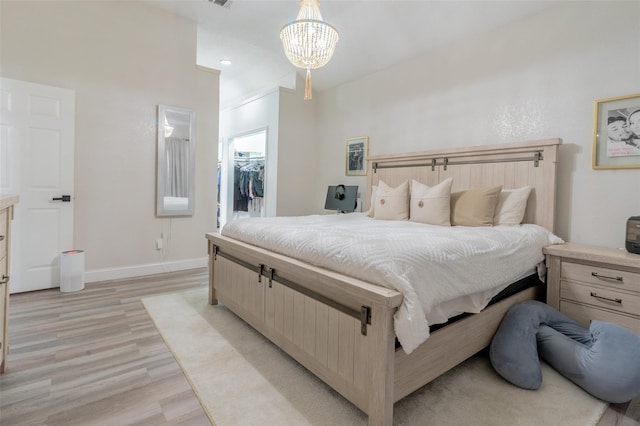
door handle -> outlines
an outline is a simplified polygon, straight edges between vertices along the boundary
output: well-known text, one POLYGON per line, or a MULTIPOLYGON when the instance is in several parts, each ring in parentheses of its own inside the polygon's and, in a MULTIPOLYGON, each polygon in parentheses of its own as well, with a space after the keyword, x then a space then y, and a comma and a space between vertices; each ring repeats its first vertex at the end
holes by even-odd
POLYGON ((52 201, 56 201, 69 202, 71 201, 71 196, 69 195, 63 195, 60 197, 56 197, 52 198, 52 201))
POLYGON ((6 275, 3 274, 2 277, 1 281, 0 279, 0 284, 7 284, 9 281, 10 277, 6 275))

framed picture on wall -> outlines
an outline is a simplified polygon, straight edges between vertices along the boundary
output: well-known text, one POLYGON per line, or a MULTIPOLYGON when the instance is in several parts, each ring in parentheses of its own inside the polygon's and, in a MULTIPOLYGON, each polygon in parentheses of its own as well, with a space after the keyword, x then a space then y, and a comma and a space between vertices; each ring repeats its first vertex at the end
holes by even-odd
POLYGON ((363 176, 367 174, 365 157, 368 155, 368 136, 347 139, 346 144, 346 176, 363 176))
POLYGON ((640 94, 604 99, 595 101, 594 116, 593 161, 592 165, 594 169, 611 169, 640 168, 640 94))

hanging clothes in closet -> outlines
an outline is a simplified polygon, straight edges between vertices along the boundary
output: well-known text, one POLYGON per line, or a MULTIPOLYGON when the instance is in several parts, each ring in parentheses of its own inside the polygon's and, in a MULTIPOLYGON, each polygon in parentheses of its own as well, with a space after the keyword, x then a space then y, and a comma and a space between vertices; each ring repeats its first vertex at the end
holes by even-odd
POLYGON ((260 216, 263 204, 264 188, 264 157, 257 157, 245 159, 236 159, 234 163, 234 211, 249 212, 251 216, 260 216))

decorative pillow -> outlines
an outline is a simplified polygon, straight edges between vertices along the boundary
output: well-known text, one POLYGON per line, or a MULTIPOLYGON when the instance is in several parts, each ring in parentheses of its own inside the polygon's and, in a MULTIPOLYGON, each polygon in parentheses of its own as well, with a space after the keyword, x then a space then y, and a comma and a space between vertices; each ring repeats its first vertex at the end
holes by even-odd
POLYGON ((640 336, 618 325, 594 320, 588 329, 546 304, 536 301, 525 301, 512 306, 503 319, 490 345, 490 358, 492 366, 504 379, 519 387, 527 389, 538 389, 542 381, 539 355, 561 374, 596 397, 609 402, 622 403, 640 396, 640 336))
POLYGON ((529 196, 532 188, 530 186, 526 186, 516 189, 504 189, 500 192, 493 220, 493 225, 518 225, 522 223, 525 213, 529 196))
POLYGON ((451 225, 458 226, 492 226, 499 193, 503 186, 492 187, 494 188, 473 189, 451 193, 451 225))
POLYGON ((423 184, 415 180, 412 180, 410 202, 410 211, 409 220, 411 221, 443 226, 451 226, 450 219, 450 206, 451 208, 450 195, 451 187, 453 179, 449 178, 432 187, 423 184))
POLYGON ((372 187, 370 201, 370 207, 367 214, 368 216, 373 218, 374 217, 375 205, 375 198, 377 189, 377 185, 373 185, 372 187))
POLYGON ((408 193, 409 185, 407 180, 395 188, 390 187, 380 180, 377 187, 375 196, 374 219, 393 220, 407 220, 409 216, 409 198, 408 193))

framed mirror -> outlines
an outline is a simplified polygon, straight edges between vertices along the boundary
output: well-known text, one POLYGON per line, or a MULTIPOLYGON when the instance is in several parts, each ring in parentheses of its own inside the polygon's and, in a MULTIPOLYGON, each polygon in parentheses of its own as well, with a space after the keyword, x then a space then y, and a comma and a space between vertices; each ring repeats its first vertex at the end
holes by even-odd
POLYGON ((195 141, 194 137, 195 119, 194 111, 182 108, 163 105, 158 105, 157 143, 157 193, 156 212, 157 216, 192 216, 194 211, 195 183, 195 141))

